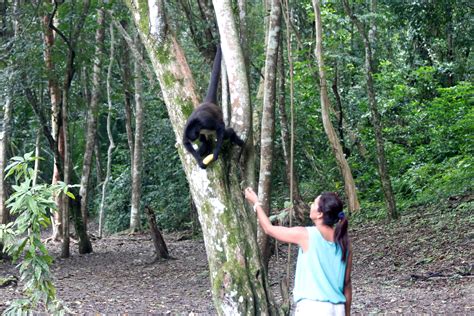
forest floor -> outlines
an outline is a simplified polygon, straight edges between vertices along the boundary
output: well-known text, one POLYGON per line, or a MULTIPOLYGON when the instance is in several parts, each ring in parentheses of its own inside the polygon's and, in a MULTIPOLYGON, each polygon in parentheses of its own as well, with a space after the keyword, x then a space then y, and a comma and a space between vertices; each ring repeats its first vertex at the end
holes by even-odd
MULTIPOLYGON (((354 251, 353 284, 353 312, 362 314, 389 313, 420 314, 474 314, 474 287, 473 278, 474 254, 473 240, 474 234, 474 195, 455 197, 433 207, 414 209, 411 214, 403 214, 400 220, 388 223, 379 221, 362 224, 357 219, 353 221, 350 231, 354 251)), ((182 238, 182 234, 172 233, 164 236, 173 260, 152 263, 153 247, 149 234, 133 235, 113 235, 93 242, 94 254, 80 255, 74 250, 70 259, 59 259, 59 245, 48 244, 48 248, 56 259, 52 269, 58 297, 69 308, 70 312, 79 314, 100 313, 214 315, 215 311, 212 303, 208 270, 204 244, 202 240, 182 238)), ((273 255, 270 264, 270 283, 277 301, 280 297, 278 284, 286 268, 287 246, 280 245, 278 259, 273 255)), ((13 299, 21 297, 22 284, 0 288, 0 312, 6 308, 13 299)), ((18 274, 13 266, 1 261, 0 266, 0 277, 18 274)), ((293 264, 297 258, 293 255, 293 264)))

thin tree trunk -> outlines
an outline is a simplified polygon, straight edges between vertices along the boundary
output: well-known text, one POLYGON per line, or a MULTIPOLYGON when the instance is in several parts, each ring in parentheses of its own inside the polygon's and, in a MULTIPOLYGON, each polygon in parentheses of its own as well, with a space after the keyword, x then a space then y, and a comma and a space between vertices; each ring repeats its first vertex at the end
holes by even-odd
POLYGON ((98 186, 102 181, 102 171, 100 150, 99 141, 99 136, 97 132, 96 135, 94 145, 94 152, 95 162, 96 168, 95 166, 96 174, 96 182, 98 186))
POLYGON ((145 206, 145 209, 149 224, 150 232, 153 242, 155 250, 155 260, 165 259, 169 259, 169 253, 166 244, 162 235, 157 225, 156 220, 155 214, 149 206, 145 206))
POLYGON ((339 73, 336 61, 335 70, 335 77, 332 85, 332 89, 335 97, 338 110, 334 111, 336 118, 338 122, 338 127, 339 135, 343 149, 343 151, 347 157, 350 155, 351 151, 347 146, 344 140, 344 131, 347 131, 348 136, 351 143, 356 146, 360 155, 365 159, 367 156, 367 151, 359 136, 354 132, 347 122, 346 116, 343 111, 342 99, 339 92, 338 83, 339 73))
POLYGON ((218 23, 224 60, 228 71, 229 88, 231 99, 231 125, 240 137, 246 142, 245 147, 242 153, 244 181, 250 186, 255 187, 255 149, 253 145, 252 124, 252 114, 249 93, 249 88, 246 64, 244 53, 241 46, 239 35, 232 11, 230 0, 221 1, 213 0, 213 3, 218 23))
POLYGON ((110 33, 111 37, 110 42, 110 54, 108 70, 107 79, 107 96, 108 104, 107 127, 107 133, 109 141, 109 145, 107 155, 107 166, 105 179, 102 188, 102 196, 100 205, 99 218, 99 236, 101 239, 103 230, 103 225, 105 217, 104 205, 107 185, 111 174, 112 152, 115 146, 111 129, 112 114, 113 106, 112 108, 111 91, 111 84, 112 68, 114 56, 114 36, 113 27, 111 24, 110 29, 110 33))
POLYGON ((319 0, 313 0, 313 5, 315 14, 316 26, 316 45, 315 54, 318 61, 320 80, 322 120, 324 128, 329 140, 337 162, 344 179, 346 198, 347 196, 350 211, 356 211, 360 209, 360 205, 358 199, 354 181, 351 170, 346 160, 340 143, 330 119, 330 103, 327 90, 327 85, 325 75, 322 46, 322 26, 319 0))
POLYGON ((293 203, 295 216, 299 223, 304 223, 309 213, 309 207, 303 200, 300 193, 298 178, 295 171, 291 172, 290 163, 290 133, 288 127, 289 126, 288 121, 285 104, 286 104, 285 95, 285 77, 282 40, 280 45, 278 67, 279 77, 278 84, 279 88, 278 101, 278 109, 280 124, 282 147, 288 185, 293 181, 293 203))
MULTIPOLYGON (((60 121, 61 111, 60 107, 61 101, 61 93, 57 77, 56 78, 52 56, 52 51, 55 41, 53 31, 49 26, 54 21, 50 21, 50 17, 46 15, 43 17, 44 33, 44 40, 45 44, 44 49, 44 56, 48 78, 48 87, 51 103, 51 131, 52 137, 55 143, 55 151, 58 151, 59 155, 55 155, 52 179, 52 184, 55 184, 59 181, 61 181, 61 176, 62 170, 59 169, 58 163, 58 156, 62 157, 61 149, 62 149, 61 143, 62 137, 60 137, 60 121)), ((62 204, 58 195, 55 199, 58 207, 58 212, 53 212, 52 221, 52 226, 53 230, 51 238, 54 242, 62 239, 62 204)))
MULTIPOLYGON (((269 26, 267 30, 267 45, 264 78, 264 93, 262 115, 261 126, 260 167, 258 189, 258 195, 263 208, 268 216, 270 214, 271 200, 271 187, 272 173, 273 155, 275 132, 275 113, 276 91, 276 80, 278 57, 280 30, 281 32, 281 8, 279 0, 271 0, 271 6, 269 26)), ((268 237, 259 226, 257 235, 259 246, 263 255, 265 267, 267 267, 270 255, 268 241, 268 237)))
MULTIPOLYGON (((12 107, 12 98, 11 93, 12 91, 10 86, 5 86, 4 89, 6 90, 5 102, 2 106, 3 108, 3 115, 2 120, 0 123, 0 224, 7 224, 10 220, 10 213, 5 202, 8 199, 7 186, 5 179, 5 168, 7 165, 7 147, 9 143, 8 139, 9 139, 11 115, 12 107)), ((0 29, 0 37, 5 38, 10 35, 10 28, 6 22, 6 15, 8 2, 2 2, 0 5, 0 17, 2 22, 0 29)), ((3 252, 3 245, 0 241, 0 259, 8 259, 8 255, 3 252)), ((10 74, 10 80, 12 77, 12 71, 10 74)))
POLYGON ((3 115, 0 133, 0 224, 7 224, 10 218, 10 214, 5 202, 8 198, 7 189, 7 185, 5 179, 5 168, 7 165, 8 160, 7 153, 7 148, 9 143, 9 139, 11 124, 12 100, 10 91, 7 91, 7 95, 5 99, 5 103, 3 106, 3 115))
POLYGON ((208 44, 214 42, 213 29, 214 16, 212 10, 209 9, 207 3, 204 1, 197 1, 198 8, 200 13, 201 19, 196 19, 196 14, 190 1, 186 0, 178 0, 179 3, 186 16, 188 26, 191 34, 191 38, 198 49, 206 58, 208 61, 212 62, 216 53, 213 46, 208 44), (203 32, 198 30, 202 28, 202 25, 206 26, 203 32))
POLYGON ((373 80, 373 60, 370 42, 362 24, 354 14, 350 8, 347 0, 343 0, 344 8, 347 14, 351 19, 353 23, 357 28, 361 37, 362 37, 365 49, 365 65, 367 86, 368 100, 371 116, 372 125, 374 130, 376 145, 378 166, 378 170, 388 212, 389 218, 396 219, 398 216, 395 200, 390 179, 387 162, 385 155, 384 142, 382 132, 382 126, 380 114, 378 110, 374 85, 373 80))
MULTIPOLYGON (((63 182, 67 185, 71 183, 70 178, 70 154, 68 134, 68 111, 69 93, 69 89, 63 89, 62 106, 62 132, 64 140, 64 149, 63 147, 64 155, 64 165, 64 177, 63 182)), ((61 257, 66 258, 70 257, 69 218, 69 197, 64 194, 61 194, 60 197, 62 199, 63 205, 62 223, 63 231, 63 239, 61 251, 61 257)))
MULTIPOLYGON (((63 149, 63 162, 64 170, 63 181, 66 185, 70 184, 70 155, 68 133, 68 104, 69 92, 75 72, 74 60, 75 58, 75 48, 80 33, 84 24, 89 8, 90 3, 89 0, 85 0, 83 3, 83 10, 80 19, 74 26, 70 25, 71 29, 70 36, 68 39, 51 21, 57 11, 59 2, 54 2, 54 9, 49 22, 48 27, 55 31, 64 41, 67 46, 66 66, 62 89, 61 110, 61 115, 60 119, 62 124, 58 141, 59 143, 58 148, 63 149)), ((69 199, 63 193, 60 197, 64 208, 62 213, 63 217, 62 221, 63 227, 63 240, 61 252, 61 257, 69 257, 70 253, 69 244, 69 199)))
POLYGON ((341 145, 346 156, 347 157, 348 157, 350 153, 348 148, 346 147, 344 137, 343 119, 344 115, 343 114, 342 103, 338 88, 338 69, 337 60, 334 69, 334 78, 332 86, 332 90, 334 94, 337 107, 334 111, 337 119, 337 129, 339 133, 339 139, 341 143, 341 145))
POLYGON ((95 41, 95 51, 92 80, 92 92, 90 105, 88 110, 87 121, 86 143, 84 153, 83 164, 80 188, 81 202, 81 212, 86 230, 87 230, 88 216, 88 207, 90 190, 89 186, 93 155, 97 129, 97 123, 98 107, 100 96, 102 63, 104 52, 104 45, 105 23, 104 10, 102 7, 97 10, 97 21, 98 27, 96 31, 95 41))
MULTIPOLYGON (((41 147, 41 136, 42 132, 40 127, 37 131, 35 143, 35 157, 40 157, 41 147)), ((39 159, 37 159, 35 160, 34 169, 34 175, 32 185, 34 186, 36 185, 39 172, 39 159)))
MULTIPOLYGON (((121 48, 121 59, 122 73, 121 71, 122 79, 122 86, 124 94, 125 114, 125 124, 127 136, 128 145, 130 152, 130 158, 131 166, 133 166, 134 148, 133 134, 132 121, 132 100, 133 96, 131 87, 130 86, 130 82, 132 81, 132 77, 130 67, 130 51, 128 43, 122 35, 121 48)), ((127 26, 126 22, 122 21, 121 26, 125 29, 127 26)))
MULTIPOLYGON (((141 77, 141 68, 137 58, 134 59, 135 85, 135 103, 136 107, 135 124, 135 133, 132 170, 132 192, 131 203, 130 226, 130 232, 135 232, 140 230, 140 201, 141 197, 142 165, 143 134, 143 123, 144 109, 142 97, 143 91, 141 77)), ((139 40, 137 35, 137 44, 139 40)))

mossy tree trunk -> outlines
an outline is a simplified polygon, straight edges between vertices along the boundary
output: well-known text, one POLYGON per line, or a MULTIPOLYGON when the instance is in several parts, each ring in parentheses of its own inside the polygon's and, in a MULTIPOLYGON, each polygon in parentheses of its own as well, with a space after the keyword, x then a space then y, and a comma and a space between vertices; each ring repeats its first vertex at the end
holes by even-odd
POLYGON ((329 140, 339 168, 344 179, 345 191, 349 206, 350 211, 356 211, 360 209, 360 205, 358 199, 355 184, 350 167, 344 155, 340 141, 332 124, 330 118, 330 101, 328 95, 322 46, 322 25, 319 0, 313 0, 313 7, 315 15, 316 43, 315 54, 317 58, 319 68, 321 103, 321 108, 323 124, 324 128, 329 140))
MULTIPOLYGON (((236 161, 227 154, 222 154, 220 159, 205 170, 200 169, 191 155, 184 150, 182 143, 183 129, 187 118, 199 103, 193 78, 182 49, 173 33, 168 27, 163 9, 164 5, 163 1, 128 0, 126 2, 130 9, 144 44, 152 62, 154 70, 158 79, 177 141, 176 146, 189 183, 191 193, 197 209, 202 228, 210 270, 211 288, 216 309, 219 314, 270 314, 271 300, 256 240, 255 215, 246 211, 238 176, 238 167, 236 161)), ((251 112, 247 104, 243 104, 236 94, 232 86, 238 68, 228 67, 232 110, 232 126, 245 141, 248 136, 244 126, 250 126, 244 117, 251 112)), ((229 53, 231 44, 223 39, 222 46, 226 65, 233 65, 234 60, 229 53)), ((248 87, 245 96, 249 100, 248 87)))
MULTIPOLYGON (((275 133, 275 113, 276 91, 276 83, 277 67, 281 25, 281 9, 279 0, 272 0, 271 5, 270 16, 267 31, 266 57, 264 75, 264 92, 261 125, 261 134, 260 165, 258 189, 259 198, 263 208, 268 215, 270 215, 271 199, 271 191, 273 156, 275 133)), ((263 254, 265 266, 267 266, 270 255, 268 241, 268 236, 264 233, 262 229, 258 229, 258 240, 260 248, 263 254)))

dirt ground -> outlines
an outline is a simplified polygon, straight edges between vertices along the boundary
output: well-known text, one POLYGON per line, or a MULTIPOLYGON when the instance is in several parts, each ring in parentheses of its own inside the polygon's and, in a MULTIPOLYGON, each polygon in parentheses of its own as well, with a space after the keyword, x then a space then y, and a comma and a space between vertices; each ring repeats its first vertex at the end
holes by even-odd
MULTIPOLYGON (((403 216, 399 221, 390 223, 374 222, 365 225, 353 223, 350 231, 354 252, 353 285, 353 312, 359 314, 389 313, 420 314, 474 314, 474 291, 472 270, 474 264, 473 239, 474 235, 473 202, 464 203, 448 200, 444 212, 434 212, 426 210, 403 216)), ((214 315, 205 248, 202 240, 182 240, 181 234, 165 234, 169 251, 174 260, 152 263, 153 249, 150 235, 114 235, 93 242, 94 253, 80 256, 74 247, 71 258, 59 259, 59 246, 50 244, 49 249, 56 259, 52 269, 59 299, 74 313, 82 314, 99 313, 214 315)), ((278 302, 280 296, 278 283, 286 268, 287 246, 280 244, 278 259, 273 255, 269 268, 271 287, 278 302)), ((21 284, 0 288, 0 312, 8 306, 12 299, 21 297, 21 284)), ((0 265, 0 277, 18 274, 13 266, 3 261, 0 265)))

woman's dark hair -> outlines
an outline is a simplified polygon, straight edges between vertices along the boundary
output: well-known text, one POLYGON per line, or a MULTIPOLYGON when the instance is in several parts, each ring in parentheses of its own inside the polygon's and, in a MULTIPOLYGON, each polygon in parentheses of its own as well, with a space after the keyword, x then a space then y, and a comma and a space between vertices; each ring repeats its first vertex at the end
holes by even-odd
POLYGON ((349 238, 347 233, 348 229, 348 221, 346 217, 343 212, 343 203, 336 193, 332 192, 325 192, 320 195, 319 202, 319 211, 323 213, 323 224, 333 227, 332 226, 336 225, 335 228, 334 238, 337 244, 341 247, 342 253, 342 261, 346 261, 348 253, 349 245, 349 238))

